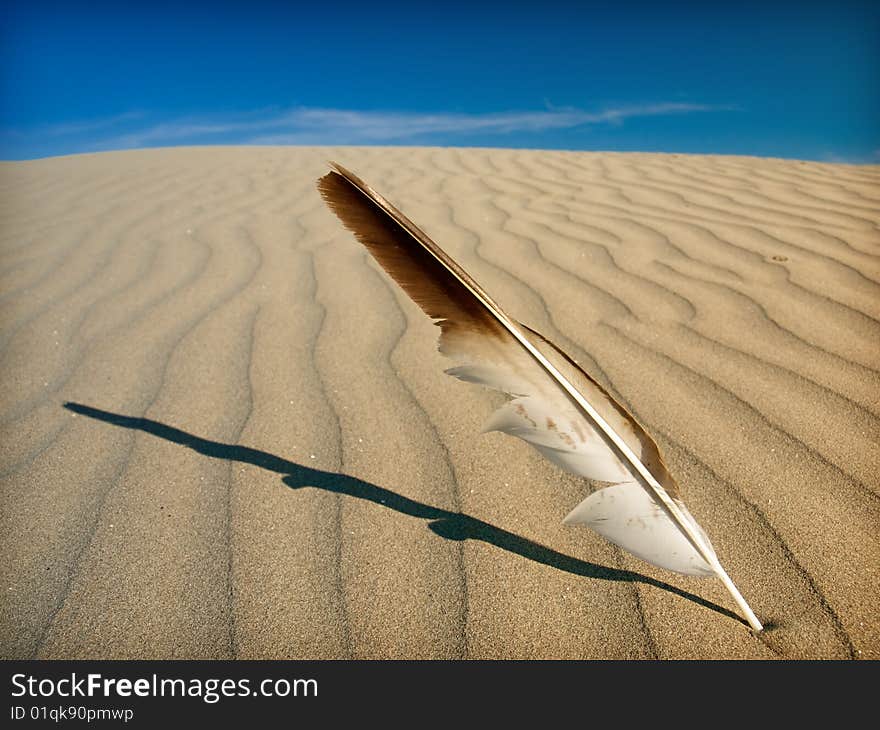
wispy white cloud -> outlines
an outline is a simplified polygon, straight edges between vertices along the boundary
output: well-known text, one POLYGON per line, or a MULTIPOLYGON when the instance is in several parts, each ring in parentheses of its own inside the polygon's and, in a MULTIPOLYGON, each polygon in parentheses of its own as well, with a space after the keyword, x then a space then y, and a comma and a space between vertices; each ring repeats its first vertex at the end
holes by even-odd
POLYGON ((876 149, 866 154, 861 155, 845 154, 840 154, 835 152, 827 151, 817 158, 819 161, 840 164, 869 165, 875 165, 880 164, 880 149, 876 149))
POLYGON ((35 137, 47 137, 54 138, 73 137, 92 134, 98 132, 104 132, 142 118, 146 116, 141 112, 131 111, 109 117, 90 120, 82 120, 59 123, 47 123, 26 129, 16 128, 3 129, 1 133, 11 138, 25 139, 35 137))
POLYGON ((454 144, 456 140, 479 134, 482 139, 514 133, 536 133, 602 124, 609 125, 620 124, 631 118, 730 110, 737 107, 674 102, 610 107, 595 111, 547 106, 544 110, 491 113, 371 111, 308 107, 259 109, 243 113, 176 117, 150 122, 150 114, 131 112, 101 119, 48 125, 24 130, 0 130, 0 149, 13 151, 13 156, 29 155, 64 154, 79 152, 190 144, 341 145, 412 143, 454 144))
POLYGON ((76 121, 67 123, 48 125, 43 129, 43 133, 52 136, 66 136, 86 134, 109 129, 144 117, 143 112, 132 111, 106 118, 86 121, 76 121))
POLYGON ((130 131, 103 141, 101 148, 124 148, 186 143, 201 144, 216 142, 247 144, 326 144, 330 145, 390 143, 394 142, 472 134, 506 134, 514 132, 536 132, 577 127, 582 125, 620 123, 629 118, 726 110, 734 108, 686 103, 661 103, 648 105, 608 108, 594 112, 575 109, 552 109, 535 111, 474 114, 451 112, 425 113, 418 112, 370 111, 302 107, 284 111, 272 111, 241 116, 181 118, 130 131))
POLYGON ((510 112, 487 114, 380 112, 370 112, 330 109, 299 109, 289 113, 277 132, 253 136, 249 141, 256 144, 291 144, 307 138, 316 142, 339 143, 339 140, 363 143, 403 140, 433 135, 458 135, 472 133, 504 134, 514 132, 534 132, 575 127, 588 124, 617 123, 631 117, 715 110, 717 108, 694 104, 668 103, 654 105, 614 108, 592 113, 576 109, 556 109, 528 112, 510 112))

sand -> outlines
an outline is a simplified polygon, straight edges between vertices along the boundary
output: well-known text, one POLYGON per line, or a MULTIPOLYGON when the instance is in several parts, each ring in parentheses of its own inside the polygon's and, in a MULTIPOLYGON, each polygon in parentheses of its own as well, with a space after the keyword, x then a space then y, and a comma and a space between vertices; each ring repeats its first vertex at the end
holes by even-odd
POLYGON ((561 658, 667 659, 880 658, 880 499, 878 493, 880 390, 880 168, 738 157, 404 148, 183 148, 88 155, 0 164, 0 376, 0 656, 7 658, 561 658), (720 581, 679 576, 644 563, 587 530, 560 523, 591 486, 563 473, 520 440, 479 432, 501 396, 442 374, 450 363, 435 351, 438 331, 368 256, 323 204, 314 186, 330 158, 352 168, 418 222, 512 314, 561 345, 627 405, 659 442, 688 506, 712 539, 721 561, 768 629, 759 636, 747 630, 720 581))

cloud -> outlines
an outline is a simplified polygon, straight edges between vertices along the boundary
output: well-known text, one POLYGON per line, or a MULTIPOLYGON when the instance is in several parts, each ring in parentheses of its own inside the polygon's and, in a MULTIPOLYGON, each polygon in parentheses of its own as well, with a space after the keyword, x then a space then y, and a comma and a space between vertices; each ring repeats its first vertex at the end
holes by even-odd
POLYGON ((819 161, 837 164, 866 165, 875 165, 880 164, 880 148, 864 154, 840 154, 835 152, 827 151, 817 158, 819 161))
POLYGON ((25 139, 31 137, 73 137, 115 127, 145 117, 142 112, 131 111, 113 116, 93 120, 75 121, 53 124, 42 124, 25 130, 19 129, 2 129, 2 134, 11 138, 25 139))
POLYGON ((322 144, 333 145, 389 143, 441 137, 448 139, 467 134, 506 134, 514 132, 536 132, 605 123, 621 123, 628 118, 724 110, 732 108, 686 103, 664 103, 649 105, 610 108, 595 112, 571 109, 475 114, 448 112, 426 113, 417 112, 371 111, 300 107, 291 110, 249 114, 244 117, 182 118, 135 130, 105 141, 101 147, 122 148, 187 143, 199 144, 224 143, 277 145, 294 144, 322 144))
POLYGON ((274 133, 254 136, 249 141, 256 144, 287 144, 307 138, 334 144, 349 142, 364 143, 404 140, 434 135, 458 135, 472 133, 506 134, 513 132, 537 132, 554 129, 571 128, 587 124, 618 123, 630 117, 692 112, 711 110, 715 107, 694 104, 669 103, 653 105, 607 109, 599 112, 587 112, 575 109, 553 109, 544 111, 483 114, 443 113, 369 112, 331 109, 298 109, 289 113, 281 127, 289 126, 274 133))
POLYGON ((52 139, 51 150, 41 154, 68 154, 74 152, 182 145, 219 144, 298 145, 342 145, 406 143, 451 144, 468 135, 501 136, 513 133, 535 133, 601 124, 620 124, 630 118, 729 110, 735 107, 672 102, 640 105, 610 107, 597 111, 550 107, 543 110, 490 113, 375 111, 306 107, 261 109, 235 114, 179 117, 148 123, 148 114, 132 112, 102 119, 44 126, 25 131, 9 130, 2 134, 9 146, 37 147, 52 139))

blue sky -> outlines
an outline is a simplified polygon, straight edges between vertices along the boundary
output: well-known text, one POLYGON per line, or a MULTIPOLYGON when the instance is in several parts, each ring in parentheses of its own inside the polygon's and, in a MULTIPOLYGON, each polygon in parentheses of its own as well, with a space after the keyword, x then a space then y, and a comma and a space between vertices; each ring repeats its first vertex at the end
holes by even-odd
POLYGON ((456 0, 428 4, 365 2, 149 2, 31 2, 4 2, 0 19, 0 159, 21 159, 104 150, 196 144, 391 144, 739 154, 833 161, 880 163, 880 2, 654 2, 460 2, 456 0))

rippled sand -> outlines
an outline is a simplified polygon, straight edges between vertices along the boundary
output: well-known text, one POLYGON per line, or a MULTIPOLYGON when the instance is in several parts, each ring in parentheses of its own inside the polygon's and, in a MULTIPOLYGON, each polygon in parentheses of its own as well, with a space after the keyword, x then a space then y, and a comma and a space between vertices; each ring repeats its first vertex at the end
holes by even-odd
POLYGON ((0 444, 0 657, 547 658, 880 658, 880 502, 878 498, 880 387, 880 168, 732 157, 396 148, 194 148, 113 153, 0 164, 0 444), (769 630, 757 637, 736 617, 735 607, 719 581, 685 578, 643 563, 582 528, 564 527, 560 520, 590 489, 515 439, 479 431, 500 396, 445 376, 433 325, 378 268, 324 205, 314 187, 332 158, 358 173, 420 224, 514 316, 557 342, 624 401, 657 439, 693 513, 706 529, 729 573, 769 630))

